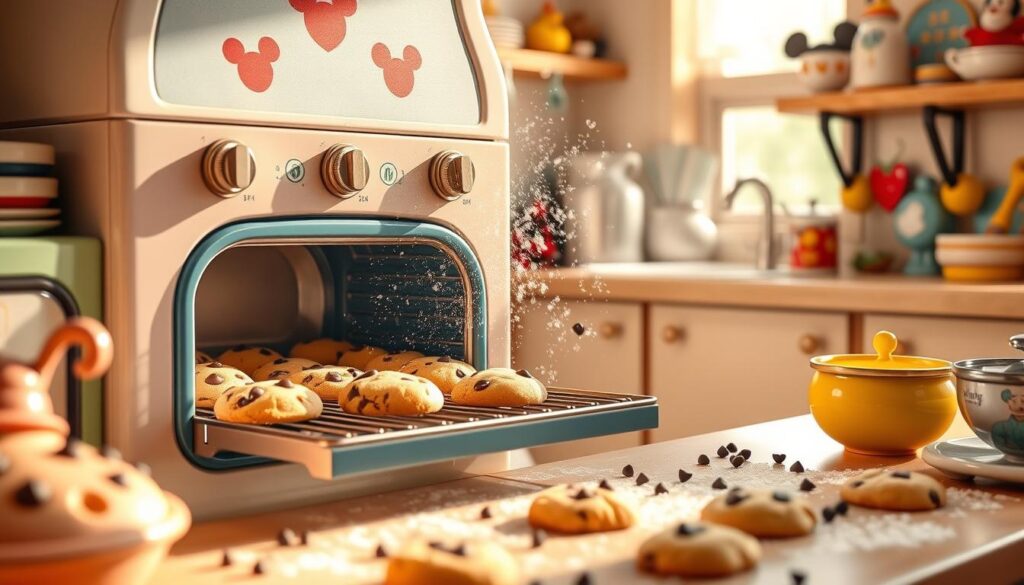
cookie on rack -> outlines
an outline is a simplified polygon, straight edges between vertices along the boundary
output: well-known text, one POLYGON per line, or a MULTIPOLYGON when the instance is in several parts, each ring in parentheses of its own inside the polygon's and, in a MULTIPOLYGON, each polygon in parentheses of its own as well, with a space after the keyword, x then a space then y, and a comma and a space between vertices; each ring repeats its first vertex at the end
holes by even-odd
POLYGON ((692 578, 703 578, 722 577, 750 570, 760 561, 762 550, 757 539, 739 530, 726 526, 697 522, 686 522, 668 528, 652 536, 642 544, 638 551, 637 570, 662 576, 676 576, 692 578))
POLYGON ((195 406, 202 408, 212 408, 221 394, 228 389, 236 386, 253 383, 252 378, 240 370, 226 366, 218 362, 210 362, 197 365, 195 372, 195 406))
POLYGON ((282 379, 287 378, 293 374, 305 370, 318 367, 322 364, 301 358, 285 358, 281 357, 268 362, 253 372, 252 376, 255 381, 262 381, 282 379))
POLYGON ((346 413, 365 415, 381 415, 412 416, 438 412, 444 405, 444 396, 435 384, 424 378, 399 372, 368 370, 348 384, 342 391, 338 398, 339 405, 346 413))
POLYGON ((844 501, 858 506, 896 511, 924 511, 938 509, 946 504, 946 489, 934 478, 925 474, 903 470, 875 469, 863 473, 850 479, 841 489, 841 496, 844 501))
POLYGON ((376 357, 368 362, 365 369, 370 370, 387 371, 385 370, 397 371, 410 361, 415 359, 425 357, 421 352, 411 351, 390 352, 376 357))
POLYGON ((463 585, 512 585, 522 583, 522 578, 516 560, 506 549, 498 544, 484 540, 473 540, 463 544, 449 545, 438 542, 415 541, 406 546, 388 560, 384 585, 458 584, 463 585))
POLYGON ((340 353, 337 360, 337 365, 341 366, 352 367, 362 370, 367 370, 367 364, 375 358, 388 353, 388 351, 379 347, 367 345, 357 345, 340 353))
POLYGON ((322 413, 323 405, 318 395, 304 386, 295 384, 288 379, 256 382, 228 389, 218 398, 214 406, 214 413, 217 419, 230 422, 253 424, 267 424, 299 422, 316 418, 322 413))
POLYGON ((252 377, 255 371, 266 363, 282 357, 279 353, 271 349, 264 347, 240 345, 229 349, 223 352, 218 356, 216 361, 226 365, 240 370, 252 377))
POLYGON ((477 370, 467 363, 447 356, 429 356, 412 359, 400 368, 401 372, 417 375, 432 381, 445 395, 450 394, 457 383, 466 378, 475 374, 477 370))
POLYGON ((289 353, 289 357, 305 359, 322 364, 335 364, 342 353, 353 348, 353 344, 346 341, 336 340, 329 338, 321 338, 307 342, 294 344, 289 353))
POLYGON ((804 498, 783 490, 751 489, 740 487, 734 487, 709 502, 701 512, 701 520, 732 527, 757 537, 772 538, 782 538, 808 535, 816 527, 817 519, 814 511, 804 498))
POLYGON ((512 407, 539 404, 547 400, 547 389, 543 384, 524 369, 514 370, 507 368, 491 368, 486 370, 481 370, 457 383, 453 388, 451 394, 452 401, 457 404, 475 406, 505 406, 512 407))
POLYGON ((337 401, 340 394, 346 386, 363 372, 355 368, 336 366, 326 366, 322 365, 314 368, 298 371, 291 374, 286 378, 294 383, 303 385, 317 393, 323 401, 337 401))
POLYGON ((204 352, 196 350, 195 355, 195 362, 197 365, 200 364, 213 362, 215 360, 210 355, 204 352))
POLYGON ((545 490, 539 493, 530 506, 528 520, 531 526, 562 534, 576 534, 613 531, 629 528, 635 521, 635 514, 629 505, 622 500, 611 490, 599 487, 595 488, 570 485, 560 485, 545 490))

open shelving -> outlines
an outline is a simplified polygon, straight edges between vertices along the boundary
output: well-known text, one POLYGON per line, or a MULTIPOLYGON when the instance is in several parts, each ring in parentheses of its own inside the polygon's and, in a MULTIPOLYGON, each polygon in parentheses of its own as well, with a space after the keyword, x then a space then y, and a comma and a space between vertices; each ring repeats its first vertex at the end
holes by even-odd
POLYGON ((624 63, 614 60, 578 57, 571 55, 524 49, 498 49, 498 55, 504 66, 511 67, 518 74, 540 77, 546 77, 553 73, 560 73, 568 80, 588 80, 595 81, 624 79, 628 74, 628 68, 624 63))

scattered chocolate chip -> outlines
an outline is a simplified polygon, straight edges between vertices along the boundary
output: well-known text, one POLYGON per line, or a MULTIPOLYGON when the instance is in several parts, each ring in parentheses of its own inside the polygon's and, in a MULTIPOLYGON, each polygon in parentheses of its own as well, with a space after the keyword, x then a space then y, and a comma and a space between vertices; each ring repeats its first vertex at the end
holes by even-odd
POLYGON ((473 389, 476 391, 480 391, 484 390, 491 385, 491 381, 487 379, 480 379, 474 384, 473 389))
POLYGON ((826 506, 822 510, 822 516, 825 523, 830 523, 834 519, 836 515, 836 511, 831 507, 826 506))
POLYGON ((263 561, 261 560, 256 562, 253 568, 253 574, 258 575, 262 575, 266 573, 266 567, 263 561))
POLYGON ((607 479, 602 479, 599 484, 599 488, 611 491, 614 491, 613 488, 607 479))
POLYGON ((737 505, 750 497, 748 495, 743 493, 739 490, 735 490, 729 492, 726 497, 725 502, 727 506, 733 506, 737 505))
POLYGON ((516 371, 516 374, 522 377, 528 378, 529 379, 533 379, 533 376, 525 369, 521 369, 516 371))
POLYGON ((796 461, 790 466, 789 471, 796 473, 801 473, 805 471, 805 470, 800 461, 796 461))
POLYGON ((222 554, 221 565, 223 567, 233 566, 233 559, 228 549, 224 549, 222 554))
POLYGON ((547 537, 547 533, 541 529, 535 529, 532 533, 532 548, 539 548, 545 541, 547 537))
POLYGON ((787 455, 779 453, 781 454, 772 454, 772 457, 776 464, 782 464, 785 460, 787 455))
MULTIPOLYGON (((437 359, 438 364, 439 363, 448 363, 452 361, 452 358, 448 356, 443 356, 437 359)), ((429 363, 429 361, 427 365, 431 365, 429 363)))
POLYGON ((679 469, 678 474, 679 482, 684 483, 691 479, 693 475, 692 473, 689 473, 682 469, 679 469))
POLYGON ((861 487, 864 483, 864 481, 862 480, 856 480, 851 483, 851 487, 853 488, 857 488, 861 487))
POLYGON ((716 453, 719 458, 724 458, 728 456, 729 452, 725 446, 721 446, 717 449, 716 453))
POLYGON ((732 453, 736 453, 738 449, 738 447, 733 443, 731 442, 726 445, 726 449, 730 452, 732 453))
POLYGON ((378 544, 376 548, 374 553, 376 558, 387 558, 388 555, 386 550, 382 544, 378 544))
POLYGON ((278 532, 277 539, 280 546, 296 546, 299 541, 298 537, 292 529, 288 528, 283 528, 278 532))
POLYGON ((73 458, 77 458, 81 455, 80 446, 80 441, 73 438, 68 438, 63 448, 54 455, 59 456, 73 458))
POLYGON ((216 373, 212 373, 205 378, 205 384, 216 385, 222 384, 225 380, 225 378, 216 373))
POLYGON ((108 476, 108 479, 112 482, 120 486, 125 487, 127 486, 127 481, 126 476, 122 473, 115 473, 108 476))
POLYGON ((573 324, 572 328, 573 332, 579 336, 581 336, 585 333, 586 329, 582 324, 577 322, 577 323, 573 324))
POLYGON ((706 529, 703 525, 695 524, 682 523, 677 527, 676 534, 678 536, 691 536, 699 534, 705 531, 706 529))
POLYGON ((591 578, 589 573, 585 572, 580 575, 576 582, 576 585, 591 585, 591 578))
POLYGON ((790 575, 793 585, 801 585, 805 582, 806 578, 806 573, 800 570, 791 570, 790 575))
POLYGON ((103 457, 108 459, 115 460, 123 460, 122 454, 116 448, 106 445, 101 448, 100 452, 103 457))
POLYGON ((625 465, 622 470, 622 475, 626 477, 633 477, 634 473, 634 469, 632 465, 630 464, 625 465))
POLYGON ((372 369, 364 372, 359 376, 355 379, 357 380, 366 378, 372 376, 376 375, 378 373, 377 370, 372 370, 372 369))
POLYGON ((895 478, 906 479, 910 479, 912 474, 908 471, 895 471, 891 473, 891 476, 895 478))
POLYGON ((934 504, 936 508, 941 507, 941 500, 939 494, 936 490, 932 489, 928 493, 930 501, 934 504))
POLYGON ((787 492, 779 491, 773 491, 772 498, 776 501, 783 502, 787 502, 791 501, 791 496, 787 492))
POLYGON ((480 516, 481 519, 488 519, 492 518, 492 514, 490 509, 487 505, 481 509, 480 516))
POLYGON ((50 499, 52 495, 52 491, 48 484, 42 482, 37 480, 27 480, 15 493, 15 500, 19 505, 27 507, 37 507, 46 504, 50 499))
POLYGON ((733 466, 735 468, 742 466, 745 461, 744 457, 740 455, 737 455, 730 458, 730 462, 733 466))
POLYGON ((697 460, 697 464, 700 465, 705 466, 710 464, 710 460, 708 456, 704 454, 700 454, 697 460))
POLYGON ((642 472, 640 473, 639 473, 636 479, 636 485, 643 485, 649 482, 649 478, 642 472))
POLYGON ((723 489, 727 488, 726 482, 720 477, 713 482, 711 487, 714 489, 723 489))
POLYGON ((849 509, 849 504, 845 501, 841 500, 836 504, 835 508, 834 508, 837 514, 844 516, 846 515, 849 509))
POLYGON ((808 479, 804 478, 800 484, 799 488, 801 491, 808 492, 813 491, 816 487, 816 485, 808 479))
POLYGON ((750 450, 751 449, 743 449, 739 451, 738 455, 742 456, 745 460, 750 460, 752 454, 750 450))
MULTIPOLYGON (((290 380, 286 379, 282 379, 277 382, 276 386, 287 388, 293 388, 294 384, 290 380)), ((261 396, 263 393, 263 389, 257 387, 250 391, 250 397, 255 390, 259 390, 261 396)))
POLYGON ((660 495, 664 494, 669 493, 669 489, 660 481, 655 487, 654 491, 654 495, 660 495))
POLYGON ((325 377, 325 381, 332 382, 341 382, 344 378, 340 372, 332 371, 327 373, 325 377))

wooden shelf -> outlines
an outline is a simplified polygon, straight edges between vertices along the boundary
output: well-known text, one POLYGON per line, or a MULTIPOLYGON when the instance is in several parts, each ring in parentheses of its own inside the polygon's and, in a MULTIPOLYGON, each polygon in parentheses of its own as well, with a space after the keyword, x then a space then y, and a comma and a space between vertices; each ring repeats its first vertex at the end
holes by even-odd
POLYGON ((511 66, 516 73, 538 77, 544 77, 556 72, 562 73, 566 79, 585 80, 613 80, 625 78, 629 71, 623 62, 603 59, 586 59, 570 55, 525 49, 498 49, 499 59, 507 66, 511 66))
POLYGON ((928 105, 958 109, 966 109, 999 104, 1024 104, 1024 79, 1011 79, 976 82, 968 82, 919 85, 825 93, 779 99, 776 103, 778 111, 789 113, 808 113, 826 111, 838 114, 873 114, 920 108, 928 105))

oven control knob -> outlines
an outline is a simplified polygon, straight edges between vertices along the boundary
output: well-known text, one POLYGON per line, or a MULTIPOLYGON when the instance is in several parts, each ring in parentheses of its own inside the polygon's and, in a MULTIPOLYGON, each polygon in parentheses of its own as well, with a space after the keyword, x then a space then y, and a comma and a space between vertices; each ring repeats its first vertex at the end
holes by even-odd
POLYGON ((454 200, 471 192, 475 179, 475 168, 469 156, 453 151, 445 151, 438 154, 433 158, 430 168, 430 182, 436 194, 447 200, 454 200))
POLYGON ((221 140, 209 146, 205 151, 202 162, 202 175, 205 183, 210 190, 221 197, 233 197, 250 186, 254 180, 256 169, 254 156, 252 150, 244 144, 231 140, 221 140))
POLYGON ((354 146, 337 144, 328 149, 323 156, 321 167, 322 180, 326 188, 334 195, 341 198, 349 198, 366 187, 369 177, 369 165, 362 151, 354 146))

